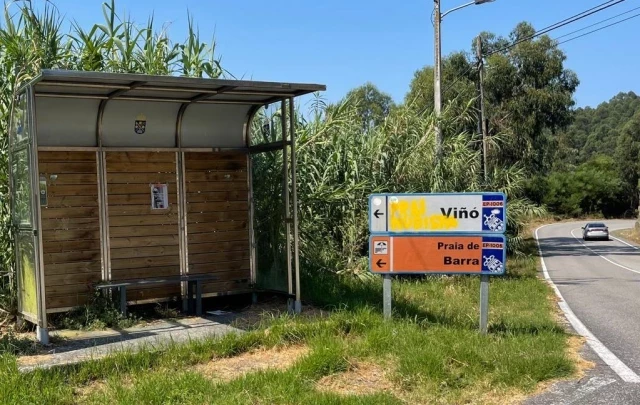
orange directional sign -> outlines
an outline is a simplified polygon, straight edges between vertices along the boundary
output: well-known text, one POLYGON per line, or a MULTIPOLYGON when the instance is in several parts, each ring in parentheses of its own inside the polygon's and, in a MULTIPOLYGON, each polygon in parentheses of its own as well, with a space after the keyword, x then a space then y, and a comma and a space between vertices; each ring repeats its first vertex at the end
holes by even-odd
POLYGON ((370 270, 375 273, 391 274, 422 273, 445 274, 481 274, 502 275, 505 270, 506 244, 504 235, 493 235, 489 236, 477 235, 462 236, 461 235, 411 235, 399 236, 383 235, 370 237, 370 270))

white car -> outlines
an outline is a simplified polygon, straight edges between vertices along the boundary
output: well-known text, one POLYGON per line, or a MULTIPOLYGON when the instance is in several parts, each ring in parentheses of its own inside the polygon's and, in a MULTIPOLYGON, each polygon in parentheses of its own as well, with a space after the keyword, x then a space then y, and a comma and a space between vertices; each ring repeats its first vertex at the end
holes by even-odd
POLYGON ((582 226, 583 232, 583 240, 597 239, 604 240, 609 240, 609 231, 607 226, 603 223, 597 222, 592 223, 587 223, 583 228, 582 226))

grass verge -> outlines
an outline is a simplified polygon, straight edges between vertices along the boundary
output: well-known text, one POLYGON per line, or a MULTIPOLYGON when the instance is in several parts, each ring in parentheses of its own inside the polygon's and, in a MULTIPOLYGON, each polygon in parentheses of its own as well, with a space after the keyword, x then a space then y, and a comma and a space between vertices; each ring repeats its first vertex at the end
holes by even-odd
MULTIPOLYGON (((536 276, 537 263, 535 255, 523 255, 508 260, 508 277, 492 280, 490 289, 490 335, 477 333, 479 280, 472 277, 426 277, 421 279, 398 279, 394 283, 394 320, 385 322, 380 315, 382 290, 380 280, 363 281, 326 275, 306 278, 308 297, 315 303, 335 308, 329 316, 320 318, 265 317, 261 325, 244 334, 168 346, 159 351, 142 350, 139 353, 122 353, 97 361, 23 374, 18 372, 15 355, 0 355, 0 403, 111 403, 159 404, 213 403, 255 404, 255 403, 380 404, 406 403, 509 403, 535 391, 541 382, 567 377, 576 372, 575 361, 568 350, 568 336, 554 318, 554 301, 550 299, 550 288, 536 276), (258 350, 270 350, 287 346, 305 346, 304 354, 285 368, 250 370, 233 378, 216 378, 201 371, 204 365, 214 360, 258 350), (385 382, 378 391, 354 392, 328 389, 327 385, 335 385, 336 375, 357 375, 357 370, 379 370, 385 382), (334 383, 323 385, 332 376, 334 383)), ((534 241, 527 241, 530 250, 535 251, 534 241)))
POLYGON ((634 228, 630 228, 628 229, 616 230, 611 232, 611 235, 627 241, 630 242, 637 243, 635 244, 640 244, 640 235, 634 228))

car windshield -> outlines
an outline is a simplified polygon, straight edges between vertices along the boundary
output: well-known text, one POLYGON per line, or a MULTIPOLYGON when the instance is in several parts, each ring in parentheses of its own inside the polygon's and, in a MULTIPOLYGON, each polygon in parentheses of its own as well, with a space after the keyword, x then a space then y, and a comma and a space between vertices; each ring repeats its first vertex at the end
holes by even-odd
POLYGON ((588 224, 587 227, 592 228, 604 228, 606 227, 604 223, 591 223, 593 224, 588 224))

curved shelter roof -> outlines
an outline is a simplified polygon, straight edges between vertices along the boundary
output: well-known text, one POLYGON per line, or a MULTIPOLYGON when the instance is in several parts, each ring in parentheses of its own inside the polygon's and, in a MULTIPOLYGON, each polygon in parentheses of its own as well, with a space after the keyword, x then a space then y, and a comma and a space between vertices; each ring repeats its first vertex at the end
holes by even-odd
POLYGON ((241 148, 251 144, 246 128, 254 114, 260 106, 327 89, 325 85, 199 78, 60 70, 44 70, 25 87, 32 90, 38 145, 50 147, 149 147, 153 148, 192 147, 241 148), (136 128, 134 133, 134 122, 145 124, 136 128))

